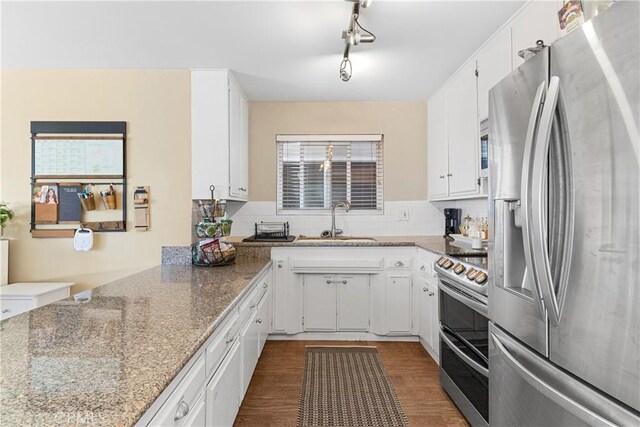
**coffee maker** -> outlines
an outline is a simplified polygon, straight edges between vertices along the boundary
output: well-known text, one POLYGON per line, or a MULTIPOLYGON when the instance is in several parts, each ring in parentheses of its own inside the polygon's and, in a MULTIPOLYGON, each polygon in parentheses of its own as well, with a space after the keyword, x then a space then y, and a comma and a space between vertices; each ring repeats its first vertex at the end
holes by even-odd
POLYGON ((451 208, 444 208, 445 224, 445 230, 444 237, 448 237, 451 234, 455 234, 459 233, 459 227, 461 219, 461 209, 451 208))

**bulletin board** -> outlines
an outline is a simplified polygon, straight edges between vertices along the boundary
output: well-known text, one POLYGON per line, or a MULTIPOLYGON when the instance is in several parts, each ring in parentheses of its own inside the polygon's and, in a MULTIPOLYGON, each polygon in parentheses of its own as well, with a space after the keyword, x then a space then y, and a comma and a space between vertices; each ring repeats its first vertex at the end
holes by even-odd
MULTIPOLYGON (((126 193, 126 122, 61 122, 39 121, 31 123, 31 189, 32 193, 31 228, 32 237, 73 237, 76 229, 80 227, 90 228, 96 232, 126 231, 127 200, 126 193), (90 222, 86 220, 84 200, 80 208, 81 201, 78 195, 85 188, 95 188, 106 188, 117 189, 119 205, 113 212, 101 212, 100 220, 90 222), (69 228, 59 224, 72 224, 74 228, 69 228)), ((94 205, 99 209, 101 198, 97 196, 94 205)))

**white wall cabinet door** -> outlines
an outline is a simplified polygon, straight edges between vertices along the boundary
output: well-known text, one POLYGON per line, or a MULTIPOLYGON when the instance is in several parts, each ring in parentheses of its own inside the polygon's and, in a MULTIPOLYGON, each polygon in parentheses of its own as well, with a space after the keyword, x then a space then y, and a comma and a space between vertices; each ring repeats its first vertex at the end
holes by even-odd
POLYGON ((207 387, 206 417, 207 425, 216 426, 232 426, 238 411, 241 400, 241 381, 242 355, 240 349, 240 341, 238 340, 233 346, 222 365, 212 379, 207 387))
POLYGON ((475 70, 475 62, 471 61, 455 75, 446 88, 447 94, 447 118, 449 173, 449 197, 478 195, 479 187, 477 181, 479 174, 479 157, 478 152, 479 146, 477 104, 477 90, 475 70))
POLYGON ((248 200, 248 102, 229 70, 191 70, 191 151, 192 199, 207 199, 211 197, 209 187, 214 184, 216 198, 244 201, 248 200))
POLYGON ((386 306, 387 314, 387 329, 389 334, 410 334, 411 328, 411 316, 412 312, 411 307, 411 275, 388 275, 387 280, 386 306))
POLYGON ((359 275, 345 276, 341 275, 334 278, 337 288, 337 327, 338 331, 367 331, 369 327, 369 284, 367 275, 359 275))
POLYGON ((230 195, 239 200, 246 200, 248 196, 248 103, 240 88, 233 78, 229 78, 229 136, 230 153, 229 168, 230 172, 229 187, 230 195))
POLYGON ((511 27, 512 33, 512 64, 514 69, 520 66, 525 61, 518 56, 518 51, 531 47, 536 46, 537 40, 543 40, 546 45, 552 44, 559 36, 559 26, 557 13, 560 7, 559 1, 532 1, 514 17, 511 27))
POLYGON ((333 275, 305 274, 304 277, 304 331, 336 331, 336 287, 334 282, 335 278, 333 275))
POLYGON ((512 71, 511 48, 511 28, 508 27, 495 36, 493 40, 483 48, 478 54, 477 59, 478 77, 477 81, 478 93, 478 115, 481 120, 488 116, 488 91, 512 71))
POLYGON ((447 174, 448 176, 448 150, 447 127, 447 105, 446 88, 441 90, 429 100, 427 113, 428 117, 427 135, 428 165, 428 196, 429 200, 434 200, 446 198, 449 192, 447 174))

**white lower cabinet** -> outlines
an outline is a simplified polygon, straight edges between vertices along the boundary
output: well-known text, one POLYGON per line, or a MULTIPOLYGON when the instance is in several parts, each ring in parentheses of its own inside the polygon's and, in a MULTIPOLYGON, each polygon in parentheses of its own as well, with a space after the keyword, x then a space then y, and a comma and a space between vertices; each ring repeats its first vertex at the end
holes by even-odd
POLYGON ((438 304, 437 285, 432 284, 429 280, 422 278, 420 283, 419 302, 419 337, 436 353, 438 353, 437 349, 438 337, 438 304))
POLYGON ((303 279, 304 283, 304 304, 303 325, 305 331, 336 331, 336 289, 333 280, 334 275, 325 275, 305 274, 303 279))
POLYGON ((259 334, 260 326, 258 322, 258 312, 254 309, 241 333, 242 349, 242 395, 244 396, 248 388, 251 378, 259 357, 259 334))
POLYGON ((236 340, 225 360, 207 386, 206 393, 206 425, 220 427, 232 426, 238 411, 241 400, 241 380, 242 356, 240 340, 236 340))
POLYGON ((367 331, 369 327, 369 291, 368 276, 364 275, 355 275, 351 276, 336 276, 337 296, 337 331, 367 331))
POLYGON ((304 274, 304 331, 330 332, 341 331, 367 331, 369 326, 369 284, 367 275, 334 275, 304 274))
POLYGON ((411 308, 411 302, 412 280, 411 275, 388 275, 386 282, 386 300, 387 322, 387 327, 389 334, 410 334, 411 330, 411 321, 412 317, 411 308))

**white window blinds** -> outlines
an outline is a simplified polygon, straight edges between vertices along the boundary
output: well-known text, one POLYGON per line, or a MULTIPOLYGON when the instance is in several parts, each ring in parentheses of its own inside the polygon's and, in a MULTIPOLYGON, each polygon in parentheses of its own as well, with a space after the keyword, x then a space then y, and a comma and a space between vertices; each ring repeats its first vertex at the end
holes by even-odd
POLYGON ((383 212, 383 144, 381 135, 278 135, 277 140, 277 185, 277 201, 278 213, 288 212, 295 213, 329 210, 333 202, 350 201, 353 210, 383 212))

